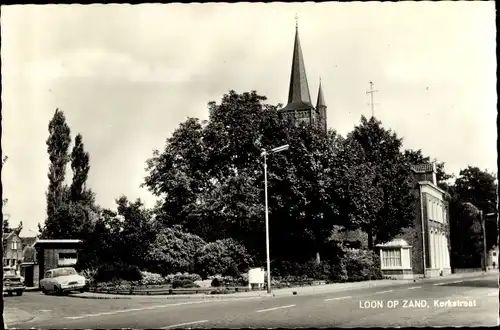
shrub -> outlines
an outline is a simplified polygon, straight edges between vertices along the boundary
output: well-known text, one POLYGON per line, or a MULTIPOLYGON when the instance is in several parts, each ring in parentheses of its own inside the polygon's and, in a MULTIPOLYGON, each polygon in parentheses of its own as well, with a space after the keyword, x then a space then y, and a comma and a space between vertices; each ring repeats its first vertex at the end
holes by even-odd
POLYGON ((88 284, 93 285, 95 284, 95 276, 97 272, 97 270, 95 269, 85 269, 80 272, 80 275, 86 278, 88 284))
POLYGON ((202 278, 200 275, 196 274, 182 273, 179 272, 175 274, 170 274, 165 277, 166 283, 170 283, 169 284, 173 283, 173 281, 178 280, 189 280, 193 282, 202 280, 202 278))
POLYGON ((223 289, 221 289, 213 290, 209 293, 211 294, 227 294, 231 293, 231 291, 225 288, 223 289))
POLYGON ((143 271, 145 272, 141 272, 142 278, 139 283, 142 285, 160 285, 167 284, 167 279, 161 275, 160 274, 143 271))
POLYGON ((217 274, 221 274, 229 276, 237 277, 240 273, 248 270, 248 266, 251 262, 251 258, 243 245, 231 239, 225 239, 212 242, 207 244, 196 253, 195 260, 195 268, 197 272, 205 278, 211 275, 217 274))
POLYGON ((329 279, 330 280, 334 282, 346 282, 348 279, 348 275, 345 262, 346 261, 342 260, 341 261, 331 266, 331 270, 330 274, 329 279))
POLYGON ((217 278, 213 278, 211 284, 212 287, 219 287, 221 283, 220 283, 221 281, 217 278))
POLYGON ((184 231, 180 226, 174 226, 162 230, 158 233, 149 250, 145 261, 150 265, 150 269, 155 271, 164 275, 178 270, 183 271, 193 271, 194 267, 194 257, 197 251, 201 249, 205 244, 204 240, 198 236, 184 231))
POLYGON ((217 275, 207 277, 209 278, 207 279, 212 280, 213 285, 210 285, 214 287, 219 286, 226 286, 224 287, 231 286, 244 286, 248 285, 248 274, 246 277, 242 277, 241 275, 237 277, 227 276, 223 276, 219 274, 217 275))
POLYGON ((345 254, 343 258, 343 263, 345 267, 347 273, 348 281, 358 281, 380 279, 382 278, 382 274, 380 268, 380 261, 377 255, 371 251, 365 250, 347 249, 345 254))
POLYGON ((181 280, 177 279, 172 282, 172 288, 191 288, 200 287, 194 283, 190 280, 189 279, 185 279, 181 280))
POLYGON ((95 274, 94 278, 96 282, 110 282, 119 280, 134 281, 139 281, 143 278, 141 272, 137 266, 130 265, 112 264, 104 265, 98 268, 95 274))

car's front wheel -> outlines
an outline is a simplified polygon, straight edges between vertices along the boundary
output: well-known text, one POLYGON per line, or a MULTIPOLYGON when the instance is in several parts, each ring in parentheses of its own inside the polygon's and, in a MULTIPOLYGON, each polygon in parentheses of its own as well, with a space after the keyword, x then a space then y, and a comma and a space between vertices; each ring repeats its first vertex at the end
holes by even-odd
POLYGON ((17 296, 22 296, 23 295, 23 291, 18 291, 16 292, 17 296))
POLYGON ((59 287, 55 285, 54 286, 53 292, 54 291, 56 295, 62 295, 62 289, 59 287))

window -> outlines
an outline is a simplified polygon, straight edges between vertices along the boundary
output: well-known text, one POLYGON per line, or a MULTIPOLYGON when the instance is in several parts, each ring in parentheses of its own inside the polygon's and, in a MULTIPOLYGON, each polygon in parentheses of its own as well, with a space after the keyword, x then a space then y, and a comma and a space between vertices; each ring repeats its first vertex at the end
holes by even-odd
POLYGON ((75 253, 59 253, 58 258, 58 265, 61 266, 68 266, 75 265, 77 262, 77 254, 75 253))
POLYGON ((492 256, 496 256, 496 252, 494 252, 493 251, 492 256))
POLYGON ((58 268, 60 269, 53 270, 53 277, 67 276, 72 275, 77 275, 76 270, 72 268, 58 268))
POLYGON ((399 249, 390 249, 388 250, 383 250, 383 265, 386 267, 399 267, 402 265, 401 258, 401 250, 399 249))
POLYGON ((16 241, 12 241, 11 244, 11 249, 13 250, 17 250, 18 248, 18 242, 16 241))

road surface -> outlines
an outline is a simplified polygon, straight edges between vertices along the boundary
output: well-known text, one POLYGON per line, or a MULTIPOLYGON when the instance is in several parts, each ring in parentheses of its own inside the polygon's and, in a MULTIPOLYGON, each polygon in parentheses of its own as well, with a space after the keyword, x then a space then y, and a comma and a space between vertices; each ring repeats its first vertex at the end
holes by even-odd
POLYGON ((29 321, 22 321, 15 324, 8 324, 9 328, 161 328, 240 328, 257 327, 261 328, 326 327, 389 327, 414 326, 498 326, 498 274, 459 279, 443 279, 430 282, 420 282, 383 288, 373 288, 353 289, 336 292, 326 292, 304 295, 291 295, 220 300, 163 300, 146 297, 139 299, 96 300, 67 297, 44 296, 39 293, 27 293, 22 297, 7 297, 6 308, 14 308, 31 313, 34 318, 29 321))

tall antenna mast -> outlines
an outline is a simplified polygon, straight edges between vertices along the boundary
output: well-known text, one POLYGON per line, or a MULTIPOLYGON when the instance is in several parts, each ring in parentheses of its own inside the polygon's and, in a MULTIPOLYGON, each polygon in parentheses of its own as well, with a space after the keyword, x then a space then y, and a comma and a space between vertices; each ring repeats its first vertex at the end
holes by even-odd
POLYGON ((373 84, 374 85, 372 81, 370 81, 370 90, 366 92, 366 94, 370 94, 371 100, 371 104, 370 102, 371 107, 372 117, 376 116, 375 115, 374 110, 374 105, 373 94, 376 92, 378 92, 378 90, 374 90, 373 88, 373 84))

